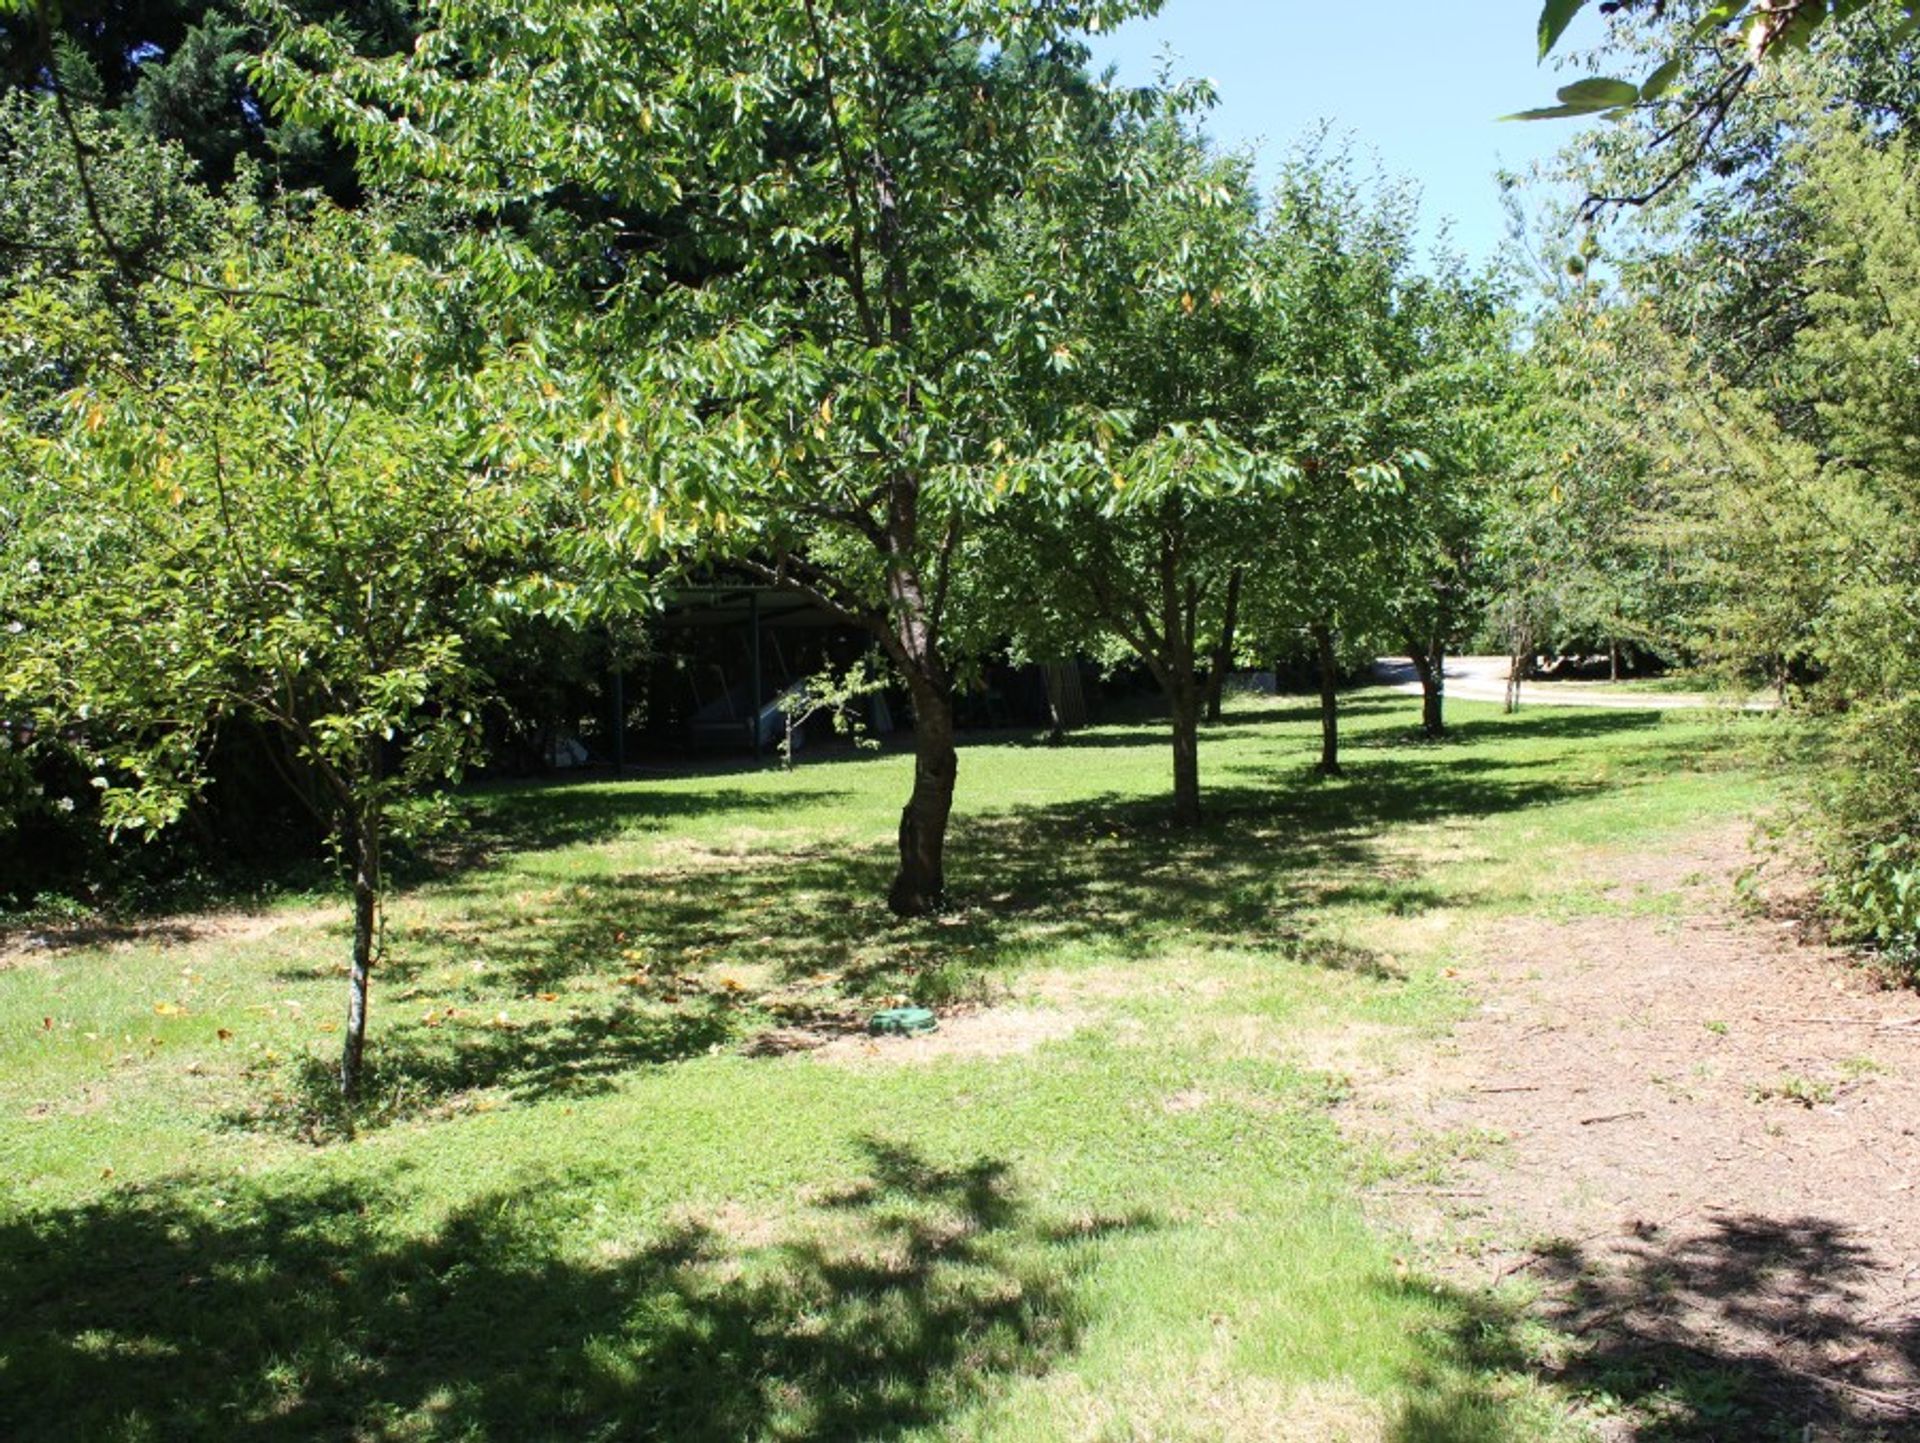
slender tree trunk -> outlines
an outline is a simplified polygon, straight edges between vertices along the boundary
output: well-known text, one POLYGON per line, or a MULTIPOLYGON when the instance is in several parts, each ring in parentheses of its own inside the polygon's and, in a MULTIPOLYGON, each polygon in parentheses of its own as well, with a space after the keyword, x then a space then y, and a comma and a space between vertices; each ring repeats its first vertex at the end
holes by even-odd
POLYGON ((1444 643, 1436 637, 1425 643, 1410 634, 1407 639, 1408 652, 1419 676, 1422 688, 1422 729, 1425 736, 1436 739, 1444 734, 1444 643))
POLYGON ((1157 661, 1148 658, 1170 704, 1173 754, 1173 821, 1179 828, 1197 825, 1201 818, 1198 758, 1198 730, 1205 700, 1198 672, 1196 635, 1200 601, 1199 584, 1189 577, 1183 586, 1180 572, 1186 520, 1177 502, 1170 496, 1163 507, 1159 555, 1161 653, 1157 661))
POLYGON ((1322 744, 1319 772, 1335 777, 1341 773, 1338 754, 1338 663, 1332 627, 1324 623, 1316 623, 1311 627, 1317 654, 1320 689, 1322 744))
POLYGON ((1208 723, 1218 723, 1222 718, 1223 692, 1224 682, 1233 665, 1237 616, 1242 580, 1241 568, 1235 567, 1229 574, 1221 635, 1213 656, 1206 687, 1205 716, 1208 723))
POLYGON ((1184 666, 1177 666, 1170 672, 1168 694, 1172 716, 1173 778, 1173 814, 1175 824, 1182 827, 1196 826, 1201 820, 1201 811, 1198 757, 1198 736, 1202 707, 1201 688, 1189 658, 1184 666))
POLYGON ((378 944, 377 928, 381 878, 381 838, 378 817, 360 817, 354 826, 353 935, 349 999, 340 1072, 341 1095, 350 1101, 358 1096, 362 1071, 371 974, 378 944))
POLYGON ((1620 681, 1621 665, 1620 645, 1617 639, 1611 639, 1609 643, 1609 681, 1616 682, 1620 681))
POLYGON ((914 712, 915 750, 914 784, 899 825, 899 868, 889 892, 888 903, 895 915, 920 916, 939 908, 944 896, 944 847, 957 772, 957 756, 950 688, 941 674, 931 677, 909 673, 908 681, 914 712))

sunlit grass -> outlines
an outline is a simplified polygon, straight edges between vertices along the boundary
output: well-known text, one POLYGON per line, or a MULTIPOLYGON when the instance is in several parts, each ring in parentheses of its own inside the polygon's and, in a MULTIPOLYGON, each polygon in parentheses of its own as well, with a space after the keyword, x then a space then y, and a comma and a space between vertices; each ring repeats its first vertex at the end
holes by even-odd
POLYGON ((1463 1002, 1446 973, 1467 928, 1510 911, 1593 907, 1585 862, 1751 808, 1764 790, 1739 762, 1740 723, 1695 714, 1521 713, 1458 704, 1452 740, 1413 739, 1414 700, 1368 692, 1349 711, 1346 778, 1315 777, 1317 722, 1303 703, 1247 700, 1204 740, 1209 823, 1190 835, 1166 827, 1167 746, 1154 724, 1089 730, 1058 747, 993 739, 964 749, 947 916, 896 924, 879 903, 910 759, 895 753, 806 762, 799 769, 495 790, 475 797, 480 851, 394 899, 374 1005, 372 1102, 353 1141, 315 1107, 344 1001, 345 913, 297 908, 183 941, 50 954, 0 975, 0 1166, 11 1181, 0 1250, 0 1434, 10 1437, 1192 1438, 1294 1436, 1256 1422, 1297 1415, 1308 1438, 1533 1439, 1562 1429, 1565 1409, 1532 1375, 1524 1333, 1409 1275, 1354 1201, 1366 1168, 1335 1127, 1340 1078, 1313 1066, 1311 1039, 1357 1025, 1411 1038, 1443 1028, 1463 1002), (894 997, 924 1000, 957 1021, 981 1005, 1055 1025, 924 1063, 862 1053, 755 1055, 769 1030, 848 1027, 894 997))

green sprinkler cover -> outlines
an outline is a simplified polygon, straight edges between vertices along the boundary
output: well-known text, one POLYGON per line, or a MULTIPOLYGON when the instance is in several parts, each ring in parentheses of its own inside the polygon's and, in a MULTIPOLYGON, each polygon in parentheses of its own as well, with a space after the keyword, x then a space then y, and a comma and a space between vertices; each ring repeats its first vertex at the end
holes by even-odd
POLYGON ((929 1009, 918 1007, 899 1007, 879 1011, 870 1019, 870 1031, 875 1034, 913 1035, 930 1032, 936 1029, 937 1022, 933 1013, 929 1009))

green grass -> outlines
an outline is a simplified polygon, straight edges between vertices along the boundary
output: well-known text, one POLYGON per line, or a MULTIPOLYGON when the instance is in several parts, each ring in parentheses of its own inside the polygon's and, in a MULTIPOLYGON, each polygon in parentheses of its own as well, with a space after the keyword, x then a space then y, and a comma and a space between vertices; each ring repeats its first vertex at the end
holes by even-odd
POLYGON ((1353 1028, 1387 1040, 1438 1035, 1465 1005, 1449 967, 1474 922, 1518 910, 1592 910, 1583 863, 1758 804, 1764 787, 1738 760, 1742 725, 1696 716, 1457 707, 1448 742, 1414 741, 1412 699, 1362 692, 1348 711, 1346 778, 1318 779, 1315 713, 1300 704, 1247 701, 1203 741, 1209 824, 1187 835, 1166 826, 1167 745, 1153 724, 1089 730, 1058 747, 993 742, 966 747, 950 862, 955 910, 925 923, 894 923, 879 903, 910 759, 895 752, 762 772, 481 792, 473 848, 394 902, 374 1003, 370 1099, 350 1140, 323 1101, 344 991, 345 913, 306 906, 201 936, 56 954, 0 974, 0 1435, 11 1439, 504 1438, 1107 1440, 1277 1436, 1452 1441, 1579 1437, 1579 1407, 1540 1372, 1542 1341, 1518 1316, 1424 1280, 1363 1217, 1357 1194, 1381 1164, 1343 1143, 1333 1113, 1344 1085, 1312 1059, 1353 1028), (847 1025, 894 998, 1010 1018, 1007 1045, 928 1061, 760 1054, 769 1029, 847 1025))

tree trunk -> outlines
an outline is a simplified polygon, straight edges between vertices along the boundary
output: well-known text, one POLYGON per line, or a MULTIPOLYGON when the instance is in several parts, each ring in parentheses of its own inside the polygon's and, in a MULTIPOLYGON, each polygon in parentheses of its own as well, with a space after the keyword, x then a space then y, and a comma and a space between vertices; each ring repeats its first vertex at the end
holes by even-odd
POLYGON ((1609 681, 1618 682, 1621 678, 1621 658, 1619 641, 1617 639, 1609 641, 1609 681))
POLYGON ((944 845, 958 770, 951 695, 943 675, 924 676, 910 671, 907 678, 914 711, 915 769, 913 790, 901 816, 899 831, 899 868, 888 895, 889 908, 898 916, 920 916, 938 909, 944 897, 944 845))
POLYGON ((1444 734, 1444 643, 1436 638, 1425 644, 1410 635, 1407 640, 1409 655, 1418 673, 1422 688, 1422 731, 1429 738, 1438 738, 1444 734))
POLYGON ((1205 716, 1208 723, 1218 723, 1222 718, 1223 692, 1224 682, 1233 665, 1238 606, 1242 582, 1242 571, 1236 567, 1230 571, 1225 599, 1222 632, 1213 656, 1206 689, 1205 716))
POLYGON ((350 1101, 357 1097, 361 1079, 371 971, 376 957, 378 909, 381 881, 381 839, 378 818, 363 818, 355 823, 355 862, 353 886, 354 917, 349 1001, 340 1071, 341 1095, 350 1101))
POLYGON ((1201 821, 1201 811, 1198 757, 1198 734, 1202 708, 1201 688, 1190 664, 1171 675, 1168 693, 1172 716, 1173 778, 1173 820, 1178 827, 1196 826, 1201 821))
POLYGON ((1322 744, 1319 772, 1335 777, 1341 773, 1338 755, 1338 705, 1337 698, 1338 664, 1332 628, 1324 623, 1315 623, 1312 628, 1317 653, 1320 688, 1322 744))
POLYGON ((1173 758, 1173 822, 1181 828, 1197 825, 1201 818, 1198 760, 1198 731, 1205 700, 1198 667, 1197 631, 1202 591, 1193 577, 1182 580, 1181 566, 1186 520, 1178 502, 1170 495, 1162 507, 1158 566, 1160 586, 1158 656, 1143 651, 1170 705, 1173 758))

